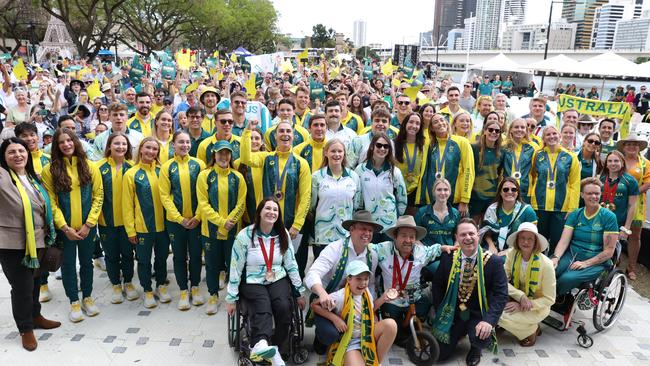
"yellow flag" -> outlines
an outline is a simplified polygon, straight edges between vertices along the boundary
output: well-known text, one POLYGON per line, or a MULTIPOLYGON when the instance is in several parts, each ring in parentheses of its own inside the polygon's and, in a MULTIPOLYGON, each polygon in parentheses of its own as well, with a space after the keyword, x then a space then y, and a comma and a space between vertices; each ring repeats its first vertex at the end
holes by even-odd
POLYGON ((412 87, 408 87, 404 92, 411 100, 411 101, 415 101, 418 95, 419 90, 423 87, 421 86, 410 86, 412 87))
POLYGON ((220 81, 224 79, 224 74, 220 71, 218 71, 217 78, 218 81, 220 81))
POLYGON ((97 79, 94 80, 94 81, 87 89, 88 96, 90 101, 92 102, 95 98, 100 97, 101 97, 102 94, 100 89, 100 85, 97 79))
POLYGON ((233 63, 237 63, 238 61, 237 55, 233 52, 230 57, 230 59, 233 63))
POLYGON ((219 57, 219 51, 214 51, 213 56, 213 57, 218 59, 219 57))
POLYGON ((287 73, 285 72, 293 73, 294 69, 292 64, 289 60, 282 62, 282 63, 280 68, 282 73, 287 73))
POLYGON ((27 80, 28 76, 28 72, 23 62, 22 58, 19 58, 17 62, 17 63, 13 69, 13 72, 15 76, 18 80, 27 80))
POLYGON ((197 82, 193 82, 192 84, 188 85, 185 89, 185 94, 190 93, 198 89, 199 85, 197 82))
POLYGON ((302 59, 308 59, 309 56, 308 51, 309 50, 305 49, 303 51, 296 56, 298 63, 300 63, 302 59))
POLYGON ((190 55, 190 51, 186 49, 184 53, 182 50, 176 53, 176 59, 177 65, 179 70, 189 70, 191 65, 190 55))
POLYGON ((394 68, 394 66, 392 63, 392 59, 389 58, 386 63, 381 66, 381 71, 384 76, 391 76, 393 72, 394 68))
POLYGON ((294 86, 290 88, 289 91, 294 94, 295 94, 298 88, 298 86, 294 86))
POLYGON ((393 78, 391 82, 391 85, 397 87, 399 87, 401 83, 401 81, 397 78, 393 78))
POLYGON ((340 67, 338 66, 336 67, 331 69, 329 74, 329 78, 332 79, 333 79, 340 75, 340 67))
POLYGON ((255 96, 256 92, 256 86, 255 79, 256 81, 255 73, 251 73, 250 77, 244 84, 244 88, 245 88, 249 98, 249 100, 253 100, 255 96))
POLYGON ((418 105, 421 106, 426 104, 430 102, 431 100, 429 98, 425 97, 426 98, 422 98, 418 99, 418 105))

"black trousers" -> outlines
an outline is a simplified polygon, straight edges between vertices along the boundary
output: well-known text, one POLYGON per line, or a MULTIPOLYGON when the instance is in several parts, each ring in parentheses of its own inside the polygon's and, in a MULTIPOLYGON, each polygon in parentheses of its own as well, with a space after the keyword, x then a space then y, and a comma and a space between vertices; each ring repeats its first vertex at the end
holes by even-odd
POLYGON ((284 278, 269 285, 249 284, 242 284, 240 288, 240 294, 247 304, 248 310, 248 314, 251 330, 251 346, 253 346, 259 341, 264 339, 271 344, 278 345, 282 349, 285 342, 288 338, 291 319, 292 319, 291 290, 288 278, 284 278), (275 331, 274 328, 274 319, 275 321, 275 331))
POLYGON ((440 354, 438 360, 441 361, 450 357, 454 352, 460 339, 468 334, 471 348, 481 350, 489 344, 490 338, 482 340, 476 335, 476 325, 483 320, 482 319, 469 317, 471 318, 466 321, 461 320, 458 315, 454 318, 454 323, 451 329, 450 336, 450 340, 449 345, 439 341, 440 354))
POLYGON ((25 255, 25 250, 0 249, 0 264, 5 275, 11 287, 11 300, 13 316, 20 333, 28 332, 34 330, 33 318, 40 315, 41 305, 39 301, 40 287, 40 276, 35 276, 34 270, 22 265, 21 262, 25 255))

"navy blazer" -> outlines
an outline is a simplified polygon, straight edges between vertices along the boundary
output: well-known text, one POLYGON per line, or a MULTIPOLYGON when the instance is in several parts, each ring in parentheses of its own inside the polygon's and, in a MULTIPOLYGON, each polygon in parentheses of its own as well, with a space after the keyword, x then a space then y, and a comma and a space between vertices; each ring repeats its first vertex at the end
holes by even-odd
MULTIPOLYGON (((478 284, 476 284, 468 303, 471 319, 480 319, 489 323, 494 327, 498 322, 506 304, 508 299, 508 286, 507 277, 504 268, 504 258, 493 254, 484 266, 484 276, 487 299, 489 309, 486 314, 482 316, 477 292, 478 284)), ((432 292, 433 304, 437 310, 445 295, 453 258, 451 254, 442 253, 440 260, 440 264, 433 278, 432 287, 432 292)), ((460 312, 458 309, 459 302, 457 302, 456 317, 458 317, 460 312)))

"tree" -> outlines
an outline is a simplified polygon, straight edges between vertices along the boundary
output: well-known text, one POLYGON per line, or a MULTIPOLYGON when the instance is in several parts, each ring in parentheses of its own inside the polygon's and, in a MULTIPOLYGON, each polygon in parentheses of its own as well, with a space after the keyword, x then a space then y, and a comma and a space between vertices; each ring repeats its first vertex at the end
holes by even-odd
POLYGON ((312 46, 315 48, 332 48, 336 46, 335 33, 334 29, 330 28, 328 29, 322 24, 318 24, 312 27, 313 32, 312 37, 312 46))
POLYGON ((170 0, 129 0, 120 7, 116 22, 123 30, 117 38, 134 51, 145 56, 149 55, 153 50, 162 50, 190 31, 186 26, 195 20, 191 12, 195 2, 190 0, 185 2, 170 0), (145 48, 144 51, 131 44, 133 40, 145 48))
POLYGON ((4 39, 6 38, 14 40, 15 44, 14 48, 7 48, 4 44, 0 46, 0 50, 4 52, 10 52, 13 56, 22 44, 22 40, 28 40, 31 42, 36 43, 44 37, 46 21, 47 20, 41 9, 28 2, 17 0, 6 0, 0 2, 0 38, 4 39))
POLYGON ((87 56, 91 61, 95 58, 101 49, 105 47, 109 40, 114 34, 119 32, 119 24, 116 23, 118 14, 120 7, 128 0, 40 0, 41 7, 48 13, 56 18, 60 19, 66 27, 78 52, 82 57, 87 56))
POLYGON ((376 51, 367 46, 359 47, 356 51, 355 56, 358 60, 363 61, 363 59, 367 57, 372 59, 374 60, 379 59, 379 56, 376 52, 376 51))

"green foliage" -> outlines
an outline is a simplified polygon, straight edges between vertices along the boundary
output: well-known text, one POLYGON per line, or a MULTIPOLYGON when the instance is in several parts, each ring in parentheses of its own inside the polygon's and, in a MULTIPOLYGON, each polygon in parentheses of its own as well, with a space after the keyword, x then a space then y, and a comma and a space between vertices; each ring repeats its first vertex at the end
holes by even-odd
POLYGON ((375 60, 380 58, 376 51, 367 46, 359 47, 356 51, 355 56, 358 60, 362 60, 365 58, 369 58, 375 60))
POLYGON ((318 24, 312 27, 313 32, 312 37, 312 47, 317 48, 332 48, 336 46, 335 33, 334 29, 330 28, 326 28, 323 24, 318 24))
POLYGON ((638 64, 644 63, 650 61, 650 57, 637 57, 634 62, 638 64))

